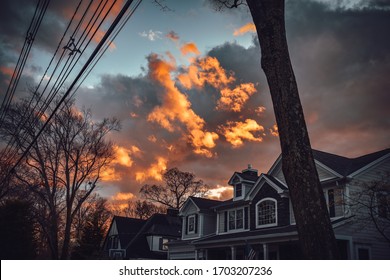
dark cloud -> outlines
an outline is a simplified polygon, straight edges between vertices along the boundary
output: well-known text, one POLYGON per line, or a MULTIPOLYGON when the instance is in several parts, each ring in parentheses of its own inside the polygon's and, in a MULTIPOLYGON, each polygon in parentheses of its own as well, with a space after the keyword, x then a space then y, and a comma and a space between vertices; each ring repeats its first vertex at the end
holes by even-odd
POLYGON ((359 142, 363 146, 362 139, 369 142, 372 148, 367 150, 373 150, 387 147, 390 134, 390 115, 386 108, 390 101, 388 90, 390 82, 387 77, 390 69, 390 39, 387 35, 390 24, 390 11, 376 8, 332 9, 325 4, 307 1, 288 1, 287 6, 287 28, 290 51, 298 82, 300 93, 314 142, 325 149, 329 147, 334 152, 350 155, 358 155, 360 150, 352 150, 347 143, 359 142), (335 138, 339 139, 341 145, 332 145, 335 138))
MULTIPOLYGON (((390 39, 388 32, 390 25, 390 11, 385 8, 385 1, 378 0, 354 9, 350 8, 331 7, 327 4, 311 1, 286 1, 286 22, 289 47, 313 147, 319 149, 348 156, 355 156, 389 147, 390 131, 390 114, 388 108, 390 102, 388 73, 390 73, 390 39)), ((122 120, 122 131, 111 135, 111 139, 119 146, 129 150, 129 156, 133 162, 130 167, 117 164, 113 167, 122 176, 121 180, 108 182, 123 192, 131 192, 137 195, 142 183, 153 182, 151 177, 142 182, 136 180, 137 171, 148 170, 158 163, 158 157, 166 159, 166 168, 176 166, 185 171, 193 172, 211 186, 225 185, 233 172, 242 170, 250 163, 262 172, 267 172, 280 151, 278 138, 271 135, 269 130, 275 123, 272 104, 265 76, 260 66, 260 52, 257 37, 253 37, 253 44, 246 48, 235 42, 226 42, 212 48, 204 55, 215 57, 226 71, 235 77, 235 81, 228 87, 233 88, 242 83, 254 83, 257 92, 250 96, 240 113, 215 109, 221 94, 219 90, 207 84, 201 88, 187 89, 176 80, 175 86, 186 96, 194 113, 205 121, 203 130, 218 133, 218 127, 229 121, 242 122, 249 118, 264 126, 263 142, 247 142, 242 146, 234 148, 220 133, 214 148, 210 149, 215 156, 208 158, 193 153, 193 147, 184 136, 188 131, 185 125, 175 119, 173 131, 168 131, 159 124, 147 120, 149 114, 164 103, 165 88, 151 77, 150 69, 146 68, 139 76, 113 75, 101 75, 99 83, 90 88, 81 88, 77 95, 77 104, 90 108, 97 119, 114 116, 122 120), (255 112, 261 105, 267 109, 261 114, 255 112), (130 151, 133 146, 140 149, 139 154, 130 151)), ((23 1, 16 5, 8 0, 0 13, 6 20, 0 27, 0 64, 6 66, 17 58, 17 41, 11 32, 24 38, 22 25, 12 26, 18 21, 28 23, 23 13, 33 13, 32 1, 23 1)), ((65 23, 64 1, 56 1, 46 23, 43 27, 47 35, 37 39, 37 44, 47 50, 53 47, 50 33, 65 23)), ((5 85, 6 74, 0 72, 1 87, 5 85)), ((185 72, 187 68, 179 66, 176 74, 185 72)), ((249 20, 248 12, 242 12, 241 16, 249 20)), ((235 11, 230 11, 231 16, 237 16, 235 11)), ((29 67, 34 74, 39 70, 29 67)), ((145 60, 150 63, 152 55, 145 60)))

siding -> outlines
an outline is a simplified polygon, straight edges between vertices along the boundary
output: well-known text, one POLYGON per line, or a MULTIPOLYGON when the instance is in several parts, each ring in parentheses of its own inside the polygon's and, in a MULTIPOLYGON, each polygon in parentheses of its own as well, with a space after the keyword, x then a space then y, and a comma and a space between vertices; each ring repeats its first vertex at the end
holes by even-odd
POLYGON ((352 252, 352 259, 356 259, 356 246, 363 245, 369 247, 371 250, 371 259, 383 259, 390 260, 390 244, 383 239, 379 234, 372 223, 368 221, 359 220, 359 218, 353 218, 352 222, 345 225, 339 227, 334 230, 336 235, 351 236, 353 245, 352 252))
POLYGON ((216 232, 216 226, 217 222, 216 215, 214 214, 203 214, 203 218, 202 235, 206 235, 211 234, 216 232))
POLYGON ((387 158, 371 168, 364 171, 362 173, 355 177, 355 179, 361 180, 365 182, 382 181, 386 176, 388 180, 389 179, 390 173, 390 158, 387 158))
MULTIPOLYGON (((356 247, 359 246, 370 248, 372 259, 390 259, 390 245, 379 233, 369 215, 369 209, 361 204, 371 199, 369 195, 367 195, 367 187, 376 181, 382 181, 390 171, 390 158, 389 158, 364 171, 353 179, 347 186, 348 190, 349 190, 346 196, 347 200, 347 204, 346 207, 349 208, 352 215, 351 222, 339 228, 335 229, 336 234, 348 235, 352 237, 353 248, 352 249, 353 258, 357 258, 356 251, 357 253, 356 247)), ((390 236, 390 228, 386 235, 390 236)), ((386 180, 390 180, 388 176, 386 180)))

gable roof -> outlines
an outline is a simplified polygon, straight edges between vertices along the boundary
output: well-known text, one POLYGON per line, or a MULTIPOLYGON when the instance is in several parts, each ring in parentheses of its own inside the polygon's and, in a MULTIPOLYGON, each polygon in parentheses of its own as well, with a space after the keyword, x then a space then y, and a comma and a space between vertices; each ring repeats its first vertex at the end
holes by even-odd
POLYGON ((219 205, 224 202, 222 201, 209 199, 196 197, 190 197, 190 198, 199 209, 200 211, 204 210, 208 210, 212 207, 214 207, 219 205))
POLYGON ((118 231, 118 233, 130 234, 131 233, 137 233, 145 223, 147 221, 141 219, 131 218, 118 216, 114 216, 113 218, 113 222, 115 221, 118 231))
POLYGON ((118 233, 119 243, 120 241, 121 246, 125 247, 137 234, 142 227, 143 227, 146 222, 146 220, 118 216, 114 216, 111 222, 110 227, 107 233, 106 237, 104 241, 103 247, 104 249, 107 245, 109 234, 114 223, 115 222, 118 233))
MULTIPOLYGON (((348 176, 357 172, 362 169, 366 167, 385 156, 390 154, 390 149, 386 149, 375 152, 358 157, 354 158, 350 158, 334 154, 313 149, 313 156, 315 160, 342 176, 348 176)), ((279 156, 268 172, 270 175, 274 169, 281 163, 281 154, 279 156)))
POLYGON ((234 173, 230 179, 229 178, 228 184, 232 185, 233 183, 233 181, 236 176, 240 178, 243 181, 256 182, 259 176, 257 175, 257 171, 246 170, 242 172, 234 172, 234 173))
POLYGON ((148 243, 146 237, 151 235, 178 238, 181 236, 181 218, 174 216, 166 214, 155 214, 150 217, 139 231, 131 241, 127 244, 126 249, 126 257, 131 258, 163 259, 166 258, 166 252, 161 252, 151 251, 148 243))
POLYGON ((342 175, 347 176, 353 173, 386 155, 390 153, 390 149, 386 149, 361 156, 356 158, 349 158, 317 150, 313 150, 313 154, 314 158, 333 170, 342 175))

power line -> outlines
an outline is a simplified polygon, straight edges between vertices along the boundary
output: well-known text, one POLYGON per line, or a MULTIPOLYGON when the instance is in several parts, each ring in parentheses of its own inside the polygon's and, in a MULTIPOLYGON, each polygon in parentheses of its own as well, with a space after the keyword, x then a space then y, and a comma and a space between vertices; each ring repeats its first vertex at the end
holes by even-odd
POLYGON ((22 49, 16 65, 8 87, 1 105, 0 108, 0 124, 1 126, 6 115, 12 100, 15 92, 28 57, 37 33, 40 26, 43 18, 47 10, 50 0, 45 0, 40 6, 41 0, 39 0, 36 6, 35 12, 33 17, 30 23, 22 49), (36 16, 39 12, 38 17, 36 16))
POLYGON ((98 53, 110 35, 114 30, 126 12, 133 1, 134 0, 128 0, 122 8, 121 10, 95 49, 82 68, 77 76, 58 103, 39 131, 25 150, 21 156, 16 162, 10 170, 9 174, 12 173, 26 155, 37 140, 56 113, 62 104, 72 91, 74 87, 77 83, 90 64, 98 53))
MULTIPOLYGON (((58 50, 62 45, 62 43, 81 5, 84 0, 80 0, 66 28, 48 65, 38 84, 33 93, 33 96, 31 97, 27 107, 30 108, 35 98, 37 93, 47 74, 53 62, 57 55, 58 50)), ((27 120, 31 119, 31 116, 36 109, 46 89, 50 83, 52 78, 61 62, 65 52, 64 50, 58 61, 55 67, 53 72, 41 93, 37 98, 36 102, 33 108, 30 110, 25 111, 16 128, 20 130, 15 132, 15 135, 19 135, 26 124, 27 120)), ((6 148, 2 151, 2 157, 11 152, 14 148, 16 140, 17 139, 13 138, 7 144, 6 148)), ((10 154, 10 157, 14 156, 17 152, 16 150, 13 155, 10 154)), ((22 134, 21 138, 25 137, 22 134)), ((32 24, 31 23, 29 29, 30 29, 32 24)))

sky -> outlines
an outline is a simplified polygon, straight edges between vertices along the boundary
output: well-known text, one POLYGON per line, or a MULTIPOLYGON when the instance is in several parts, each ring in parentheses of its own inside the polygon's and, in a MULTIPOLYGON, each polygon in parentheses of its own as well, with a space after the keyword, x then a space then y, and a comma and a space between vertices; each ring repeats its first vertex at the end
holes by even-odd
MULTIPOLYGON (((249 164, 265 174, 280 154, 279 140, 269 91, 265 76, 260 66, 261 53, 250 13, 246 7, 217 13, 209 0, 189 1, 166 0, 162 3, 170 8, 164 12, 151 0, 143 0, 134 14, 77 92, 76 103, 79 108, 90 108, 96 121, 109 116, 121 119, 122 130, 108 135, 115 146, 115 160, 104 173, 99 191, 102 195, 119 203, 139 197, 139 188, 145 184, 161 183, 161 174, 170 167, 193 173, 212 188, 211 197, 228 200, 232 193, 227 183, 233 172, 243 170, 249 164)), ((390 3, 385 0, 328 1, 324 0, 286 0, 286 27, 290 54, 298 85, 312 146, 316 149, 349 157, 355 157, 390 147, 390 78, 390 3)), ((79 1, 58 1, 52 0, 35 40, 15 95, 15 100, 25 96, 28 87, 38 83, 79 1)), ((3 0, 0 5, 0 97, 3 98, 24 40, 28 26, 34 12, 36 1, 26 0, 3 0)), ((114 10, 118 11, 123 1, 119 1, 114 10)), ((99 32, 104 33, 108 26, 103 26, 99 32)), ((84 58, 77 66, 81 69, 84 58)), ((97 38, 92 42, 96 46, 97 38)))

